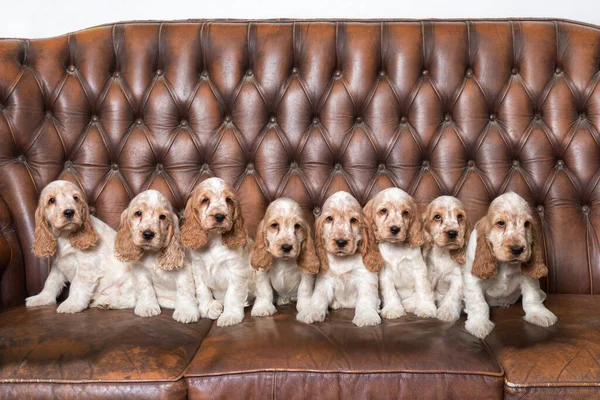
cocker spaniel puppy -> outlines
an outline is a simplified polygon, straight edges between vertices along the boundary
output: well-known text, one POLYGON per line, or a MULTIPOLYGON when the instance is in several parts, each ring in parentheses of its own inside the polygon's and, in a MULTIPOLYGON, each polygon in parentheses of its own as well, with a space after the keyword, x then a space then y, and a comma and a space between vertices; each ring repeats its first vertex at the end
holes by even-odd
POLYGON ((178 217, 173 211, 171 204, 161 193, 155 190, 147 190, 137 195, 121 215, 121 219, 115 242, 115 253, 119 260, 130 263, 134 281, 135 301, 134 314, 143 317, 159 316, 162 307, 174 309, 173 318, 180 323, 196 322, 200 319, 191 267, 184 257, 185 253, 181 241, 178 217))
POLYGON ((473 336, 483 339, 492 331, 494 325, 489 318, 489 306, 506 307, 513 304, 522 296, 522 303, 525 314, 524 320, 536 325, 547 327, 556 323, 557 317, 543 305, 546 295, 540 288, 539 279, 547 275, 548 271, 543 259, 543 247, 540 225, 527 202, 516 193, 510 192, 497 197, 491 204, 486 215, 478 221, 468 243, 464 275, 465 309, 468 316, 465 327, 473 336))
POLYGON ((425 243, 423 247, 423 253, 428 269, 428 274, 434 293, 437 309, 437 318, 443 321, 452 322, 458 320, 462 311, 463 295, 463 285, 462 270, 465 263, 465 256, 470 230, 465 210, 461 201, 451 196, 440 196, 430 203, 423 214, 423 223, 425 235, 425 243))
POLYGON ((133 307, 133 299, 131 277, 127 266, 116 259, 113 250, 115 231, 100 220, 90 215, 85 194, 73 183, 60 180, 50 183, 42 190, 35 215, 35 236, 32 251, 38 257, 51 257, 51 270, 42 290, 39 294, 26 299, 26 307, 32 307, 56 304, 56 299, 67 282, 71 283, 68 298, 56 308, 58 313, 76 313, 90 307, 121 309, 133 307))
MULTIPOLYGON (((297 308, 299 312, 308 307, 313 290, 315 275, 319 270, 319 261, 316 255, 311 229, 298 203, 288 198, 279 198, 271 203, 267 209, 264 217, 257 228, 256 241, 251 253, 251 266, 258 271, 267 271, 267 274, 258 275, 257 279, 266 279, 277 295, 276 304, 281 305, 288 304, 292 301, 297 301, 297 308)), ((271 290, 269 300, 273 302, 271 290)))
POLYGON ((267 273, 254 271, 250 264, 250 251, 253 243, 248 237, 240 206, 232 187, 220 178, 209 178, 195 188, 188 199, 185 211, 185 222, 182 229, 182 241, 185 247, 189 248, 201 318, 217 319, 217 326, 227 326, 239 323, 244 319, 244 308, 249 300, 256 297, 252 311, 253 316, 272 315, 277 310, 272 302, 272 290, 267 279, 261 278, 257 279, 256 275, 267 273))
POLYGON ((334 309, 345 308, 355 308, 354 324, 358 326, 369 326, 381 324, 381 319, 378 312, 380 302, 378 294, 378 272, 384 264, 370 226, 364 219, 359 202, 347 192, 340 191, 329 197, 324 203, 321 214, 316 222, 315 237, 316 252, 320 260, 320 271, 317 277, 310 305, 297 314, 298 321, 309 323, 324 321, 329 307, 334 309))
POLYGON ((427 268, 422 255, 421 246, 424 242, 421 217, 414 199, 405 192, 398 188, 388 188, 377 194, 372 200, 368 202, 363 211, 367 224, 373 227, 375 239, 379 244, 379 249, 385 262, 379 276, 380 289, 383 302, 381 314, 384 318, 391 319, 398 318, 404 315, 406 310, 420 317, 436 318, 436 308, 431 284, 428 278, 427 268))

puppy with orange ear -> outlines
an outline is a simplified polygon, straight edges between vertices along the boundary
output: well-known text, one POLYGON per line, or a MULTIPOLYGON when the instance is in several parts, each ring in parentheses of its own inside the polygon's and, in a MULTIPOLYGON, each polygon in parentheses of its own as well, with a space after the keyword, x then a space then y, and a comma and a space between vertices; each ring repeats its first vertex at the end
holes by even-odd
POLYGON ((434 293, 437 309, 437 318, 443 321, 452 322, 458 320, 462 311, 463 293, 463 287, 462 270, 465 263, 465 254, 470 232, 466 215, 462 202, 453 196, 440 196, 429 204, 422 216, 425 236, 425 243, 423 247, 423 253, 428 269, 428 274, 434 293))
POLYGON ((89 306, 103 308, 133 308, 133 293, 130 274, 127 266, 116 259, 113 250, 115 231, 103 222, 89 214, 89 209, 84 192, 77 186, 71 182, 59 180, 50 183, 42 190, 35 215, 35 236, 32 251, 38 257, 51 257, 51 270, 42 290, 39 294, 26 299, 26 307, 32 307, 56 304, 56 299, 67 282, 71 283, 68 297, 56 310, 60 313, 74 313, 82 311, 89 306))
MULTIPOLYGON (((298 313, 308 307, 313 290, 315 275, 319 270, 319 261, 316 254, 310 226, 303 213, 298 203, 288 198, 279 198, 271 203, 267 209, 264 217, 257 228, 256 241, 251 253, 251 263, 253 268, 258 271, 267 271, 267 274, 259 275, 257 279, 266 279, 268 284, 274 289, 277 295, 276 305, 285 305, 296 300, 298 313)), ((272 292, 269 301, 273 303, 272 292)))
POLYGON ((468 316, 465 326, 466 330, 476 337, 483 339, 493 330, 494 325, 489 318, 489 307, 506 307, 513 304, 522 296, 522 303, 525 314, 524 320, 539 326, 546 327, 556 324, 557 317, 543 305, 546 295, 540 288, 539 279, 547 275, 548 271, 543 259, 543 247, 541 227, 528 203, 516 193, 510 192, 497 197, 491 204, 486 215, 478 221, 471 235, 467 249, 464 279, 465 310, 468 316))
POLYGON ((189 323, 198 321, 199 315, 191 267, 184 257, 185 253, 181 242, 178 217, 173 211, 171 204, 161 193, 155 190, 147 190, 137 195, 130 203, 127 209, 123 211, 115 242, 115 254, 119 260, 130 263, 135 285, 135 314, 142 317, 149 317, 159 315, 162 307, 174 309, 173 318, 180 323, 189 323))
POLYGON ((240 205, 233 188, 220 178, 209 178, 195 188, 188 199, 185 211, 185 222, 182 229, 182 242, 189 250, 201 317, 206 318, 217 319, 217 326, 228 326, 242 322, 244 318, 244 308, 250 300, 255 299, 252 315, 257 316, 271 315, 277 311, 272 302, 272 290, 267 279, 257 279, 257 275, 265 275, 264 271, 254 271, 250 264, 250 251, 253 243, 248 237, 240 205))
POLYGON ((413 313, 419 317, 436 318, 436 310, 431 284, 428 277, 427 268, 422 255, 421 248, 424 242, 421 217, 417 205, 412 197, 402 190, 394 187, 383 190, 367 203, 363 211, 367 223, 371 225, 385 263, 379 275, 380 289, 383 302, 381 313, 382 317, 389 319, 394 319, 405 315, 406 311, 413 313))
POLYGON ((378 292, 378 271, 382 268, 383 262, 370 227, 363 217, 360 204, 353 196, 346 192, 340 191, 329 197, 324 203, 321 214, 316 222, 315 237, 316 252, 320 260, 321 269, 317 277, 310 305, 297 314, 297 320, 307 323, 324 321, 329 307, 334 309, 343 308, 355 308, 354 324, 358 326, 369 326, 381 324, 381 319, 378 312, 380 302, 378 292))

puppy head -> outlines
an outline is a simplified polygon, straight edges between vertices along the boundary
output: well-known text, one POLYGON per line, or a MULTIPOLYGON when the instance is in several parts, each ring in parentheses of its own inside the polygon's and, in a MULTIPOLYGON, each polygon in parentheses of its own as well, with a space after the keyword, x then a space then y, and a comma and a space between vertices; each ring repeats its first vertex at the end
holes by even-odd
POLYGON ((334 194, 327 199, 323 206, 321 215, 317 218, 315 237, 317 254, 323 270, 328 269, 327 253, 338 256, 348 256, 360 251, 366 268, 371 271, 379 271, 383 263, 373 232, 368 220, 363 214, 359 202, 347 192, 340 191, 334 194))
POLYGON ((267 209, 264 217, 257 228, 256 242, 251 255, 251 265, 258 270, 266 270, 271 266, 273 258, 288 259, 296 259, 299 268, 305 273, 316 274, 319 269, 319 261, 316 255, 310 227, 299 205, 294 201, 288 198, 280 198, 271 203, 267 209))
POLYGON ((57 246, 56 238, 64 234, 68 234, 70 243, 73 247, 84 250, 93 246, 97 243, 98 235, 93 227, 85 194, 73 183, 66 181, 58 180, 47 185, 42 191, 35 214, 35 236, 32 251, 38 257, 50 257, 56 252, 57 246))
POLYGON ((541 228, 530 207, 524 199, 515 193, 509 192, 498 197, 492 202, 486 215, 476 224, 477 236, 477 244, 475 257, 471 272, 475 276, 481 279, 486 279, 497 274, 498 262, 516 263, 521 265, 522 273, 534 279, 538 279, 547 275, 547 268, 543 261, 543 245, 541 235, 541 228))
POLYGON ((156 252, 159 264, 163 269, 170 270, 179 268, 183 265, 184 252, 181 243, 178 218, 174 212, 170 203, 161 193, 155 190, 147 190, 137 195, 130 203, 127 209, 123 211, 115 243, 115 254, 122 261, 128 262, 138 260, 144 252, 156 252))
POLYGON ((427 207, 422 217, 426 240, 426 244, 449 249, 453 259, 461 264, 465 264, 465 253, 470 233, 470 229, 465 210, 461 201, 454 197, 450 196, 440 196, 431 202, 427 207))
POLYGON ((182 229, 182 241, 185 246, 191 248, 201 248, 206 245, 209 231, 222 234, 223 244, 232 248, 246 245, 248 238, 239 202, 232 187, 220 178, 210 178, 204 181, 193 190, 187 203, 184 215, 185 223, 182 229))
POLYGON ((373 224, 374 235, 377 242, 403 243, 411 247, 416 247, 421 246, 424 242, 421 219, 417 205, 413 198, 401 189, 397 188, 389 188, 380 192, 365 206, 364 213, 373 224))

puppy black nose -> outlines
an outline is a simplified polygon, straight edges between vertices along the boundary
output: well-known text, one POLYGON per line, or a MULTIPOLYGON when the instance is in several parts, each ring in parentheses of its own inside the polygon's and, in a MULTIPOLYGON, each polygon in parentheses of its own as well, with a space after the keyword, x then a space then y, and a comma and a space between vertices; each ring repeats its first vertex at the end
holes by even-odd
POLYGON ((447 237, 451 239, 455 239, 458 235, 458 232, 455 230, 451 230, 446 232, 447 237))
POLYGON ((524 251, 524 247, 523 246, 519 246, 513 245, 514 246, 510 246, 511 253, 514 255, 519 255, 524 251))
POLYGON ((225 218, 225 216, 226 215, 218 213, 220 214, 215 214, 214 217, 217 222, 222 222, 225 218))
POLYGON ((145 240, 150 240, 154 238, 155 234, 154 232, 149 230, 146 230, 142 232, 142 235, 145 240))
POLYGON ((286 253, 288 253, 293 249, 293 245, 289 244, 283 244, 281 247, 282 251, 286 253))
POLYGON ((63 211, 64 216, 69 219, 73 217, 75 213, 76 212, 72 209, 67 209, 63 211))
POLYGON ((390 232, 394 235, 396 235, 400 232, 401 228, 397 226, 391 226, 390 228, 390 232))
POLYGON ((348 241, 349 240, 340 239, 336 240, 337 247, 343 248, 347 245, 348 241))

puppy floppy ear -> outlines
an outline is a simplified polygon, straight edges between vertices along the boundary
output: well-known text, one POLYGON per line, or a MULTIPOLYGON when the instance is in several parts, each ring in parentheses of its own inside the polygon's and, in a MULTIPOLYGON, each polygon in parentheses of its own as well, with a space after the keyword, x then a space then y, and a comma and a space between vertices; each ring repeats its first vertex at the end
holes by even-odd
POLYGON ((521 268, 522 274, 536 280, 548 275, 548 269, 543 259, 543 243, 540 223, 534 218, 531 229, 533 235, 531 246, 531 255, 529 261, 521 264, 521 268))
POLYGON ((496 275, 498 268, 498 263, 494 255, 490 244, 486 237, 489 227, 486 217, 483 217, 475 226, 477 237, 477 242, 475 254, 471 271, 472 275, 480 279, 487 279, 496 275))
POLYGON ((363 239, 360 245, 360 249, 363 260, 363 263, 368 270, 374 272, 378 272, 383 266, 384 262, 378 247, 373 230, 373 226, 372 213, 370 212, 370 208, 365 207, 367 212, 363 209, 362 228, 362 233, 363 239))
POLYGON ((158 253, 157 259, 160 267, 163 269, 168 271, 178 269, 183 266, 184 258, 184 250, 181 241, 181 236, 179 226, 179 220, 175 213, 171 211, 171 222, 168 229, 167 241, 168 245, 158 253))
POLYGON ((131 235, 131 228, 129 214, 129 207, 121 213, 120 224, 116 236, 114 248, 115 255, 121 262, 130 262, 139 260, 143 253, 141 249, 134 244, 131 235))
POLYGON ((429 204, 425 211, 420 215, 421 220, 422 232, 423 242, 422 246, 427 249, 431 248, 433 245, 433 238, 429 231, 429 224, 431 223, 430 214, 431 208, 429 204))
POLYGON ((465 222, 464 231, 464 237, 463 246, 458 249, 450 250, 450 254, 452 259, 463 266, 466 262, 466 251, 470 237, 470 233, 472 229, 470 222, 467 217, 465 212, 464 215, 464 224, 465 222))
POLYGON ((186 248, 199 249, 205 246, 208 241, 208 233, 202 229, 195 207, 198 197, 194 191, 188 199, 184 213, 184 224, 181 230, 181 242, 186 248))
POLYGON ((55 254, 57 247, 57 239, 52 233, 48 224, 44 216, 43 209, 44 205, 39 204, 35 213, 35 225, 34 242, 32 248, 34 255, 38 257, 49 257, 55 254))
POLYGON ((423 227, 422 217, 419 212, 417 204, 413 202, 411 206, 411 213, 410 226, 409 226, 406 238, 406 244, 410 247, 420 247, 425 243, 425 239, 423 227))
POLYGON ((239 202, 237 199, 232 199, 234 211, 233 212, 233 218, 234 220, 232 228, 227 232, 222 235, 222 243, 226 246, 230 248, 240 247, 244 247, 247 243, 248 239, 248 234, 246 229, 239 202))
POLYGON ((75 248, 83 250, 87 249, 91 247, 95 246, 99 238, 98 234, 93 227, 91 217, 89 213, 89 208, 86 200, 82 198, 82 226, 76 231, 70 234, 69 239, 70 244, 75 248))
POLYGON ((323 224, 324 218, 322 215, 317 218, 315 225, 315 237, 314 241, 315 247, 315 251, 318 259, 320 263, 320 271, 328 271, 328 264, 327 253, 325 243, 323 236, 323 224))
POLYGON ((320 265, 319 258, 317 255, 314 241, 312 237, 312 233, 309 227, 307 221, 303 224, 305 227, 306 237, 301 246, 300 252, 297 259, 297 264, 300 270, 305 273, 313 275, 318 273, 320 265))
POLYGON ((251 251, 251 264, 254 270, 268 270, 271 266, 273 261, 273 257, 271 253, 267 250, 267 244, 265 230, 265 222, 263 218, 259 224, 257 230, 256 236, 256 240, 254 246, 251 251))

